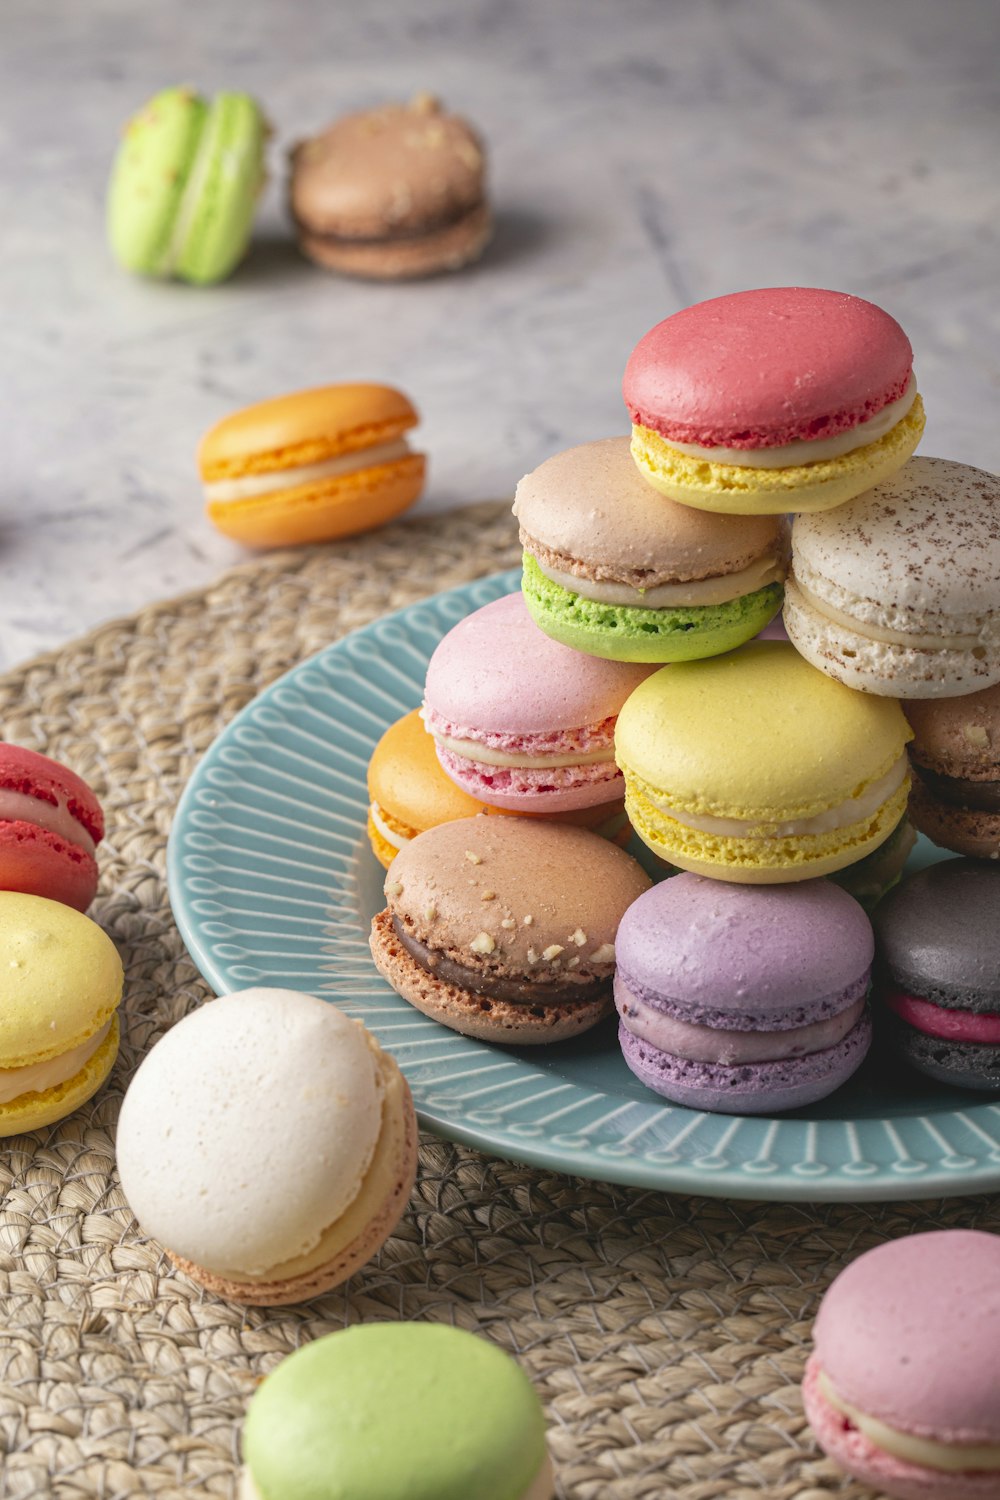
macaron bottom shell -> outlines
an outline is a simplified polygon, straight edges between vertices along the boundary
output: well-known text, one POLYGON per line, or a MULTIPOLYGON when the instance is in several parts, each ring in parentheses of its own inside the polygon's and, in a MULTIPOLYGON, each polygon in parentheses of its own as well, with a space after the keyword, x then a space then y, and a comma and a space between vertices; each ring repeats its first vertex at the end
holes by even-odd
POLYGON ((259 194, 263 185, 263 158, 266 126, 255 100, 242 93, 219 93, 210 106, 192 175, 201 177, 195 187, 199 189, 172 273, 195 285, 209 285, 225 279, 242 259, 248 246, 259 194))
MULTIPOLYGON (((273 548, 334 540, 381 526, 416 502, 424 486, 426 460, 422 454, 410 454, 406 458, 325 480, 242 500, 207 502, 206 514, 220 532, 245 545, 257 548, 273 548)), ((280 473, 274 476, 280 485, 280 473)))
POLYGON ((963 807, 935 798, 916 773, 910 797, 909 813, 914 826, 938 846, 971 858, 996 860, 1000 857, 1000 813, 963 807))
POLYGON ((881 1026, 889 1046, 896 1056, 916 1071, 936 1081, 964 1089, 1000 1093, 1000 1045, 978 1042, 966 1042, 930 1035, 891 1014, 883 1017, 881 1026))
POLYGON ((776 469, 764 469, 717 463, 683 453, 650 428, 633 426, 632 449, 633 459, 648 482, 669 498, 692 507, 731 515, 805 513, 834 509, 888 478, 913 454, 922 434, 926 418, 919 394, 905 417, 879 439, 834 459, 776 469))
POLYGON ((722 654, 750 640, 776 616, 782 605, 782 586, 775 583, 722 604, 650 609, 602 603, 573 593, 546 577, 531 554, 525 553, 523 561, 523 592, 530 615, 545 634, 576 651, 610 660, 651 663, 690 660, 722 654))
POLYGON ((85 849, 36 824, 18 820, 0 820, 0 889, 16 891, 54 900, 85 913, 96 893, 98 882, 98 867, 95 858, 85 849))
POLYGON ((372 280, 394 280, 415 279, 460 269, 478 259, 492 236, 493 228, 492 214, 487 203, 480 203, 456 220, 423 233, 366 240, 312 233, 300 222, 298 226, 298 241, 302 253, 323 269, 372 280))
POLYGON ((110 1074, 119 1051, 120 1033, 118 1017, 114 1014, 107 1036, 82 1068, 73 1076, 57 1086, 38 1092, 28 1092, 0 1105, 0 1138, 38 1129, 63 1119, 94 1096, 110 1074))
POLYGON ((689 1061, 654 1047, 619 1025, 619 1041, 626 1064, 639 1080, 657 1093, 689 1108, 719 1113, 764 1114, 798 1108, 822 1100, 852 1076, 866 1056, 872 1041, 872 1023, 867 1011, 838 1045, 802 1057, 733 1065, 689 1061))

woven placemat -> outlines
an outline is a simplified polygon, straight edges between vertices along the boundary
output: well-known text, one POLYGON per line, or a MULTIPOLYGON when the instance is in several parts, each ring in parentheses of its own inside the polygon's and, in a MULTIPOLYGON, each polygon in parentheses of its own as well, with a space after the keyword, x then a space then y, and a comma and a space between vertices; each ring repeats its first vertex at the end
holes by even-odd
POLYGON ((546 1403, 562 1500, 616 1500, 676 1496, 691 1500, 812 1500, 866 1495, 818 1455, 802 1416, 798 1387, 818 1298, 849 1257, 889 1236, 944 1226, 1000 1227, 1000 1213, 987 1198, 910 1205, 793 1207, 632 1192, 503 1163, 425 1137, 411 1210, 376 1260, 347 1286, 298 1310, 239 1310, 197 1290, 139 1232, 117 1184, 112 1140, 121 1094, 138 1060, 164 1029, 208 996, 171 919, 164 876, 166 838, 178 796, 194 765, 224 724, 276 675, 346 631, 433 592, 516 563, 519 553, 507 503, 397 526, 337 547, 277 555, 236 569, 214 586, 105 627, 0 679, 0 737, 64 758, 95 787, 109 815, 100 896, 92 911, 124 955, 127 976, 122 1053, 110 1083, 88 1107, 59 1126, 0 1145, 0 1497, 233 1496, 242 1412, 256 1382, 293 1348, 349 1321, 406 1317, 448 1321, 484 1333, 520 1358, 546 1403))

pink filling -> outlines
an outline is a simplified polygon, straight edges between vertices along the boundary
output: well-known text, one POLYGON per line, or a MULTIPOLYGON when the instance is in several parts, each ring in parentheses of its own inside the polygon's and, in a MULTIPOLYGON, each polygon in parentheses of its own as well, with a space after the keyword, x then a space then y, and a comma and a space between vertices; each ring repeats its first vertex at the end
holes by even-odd
POLYGON ((490 749, 512 754, 523 754, 531 757, 550 754, 584 753, 607 748, 612 759, 616 716, 610 716, 595 724, 543 733, 484 731, 450 721, 429 708, 425 712, 425 720, 428 728, 433 735, 480 744, 490 749))
POLYGON ((885 1002, 901 1019, 923 1033, 940 1039, 994 1045, 1000 1044, 1000 1014, 978 1014, 962 1010, 948 1009, 899 990, 890 990, 884 995, 885 1002))

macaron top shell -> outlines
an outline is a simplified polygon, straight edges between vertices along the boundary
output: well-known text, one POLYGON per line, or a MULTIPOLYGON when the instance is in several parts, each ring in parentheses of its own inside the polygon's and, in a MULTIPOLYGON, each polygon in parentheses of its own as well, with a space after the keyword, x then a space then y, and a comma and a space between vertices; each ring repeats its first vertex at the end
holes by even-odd
POLYGON ((864 1413, 905 1432, 949 1443, 996 1444, 1000 1437, 1000 1236, 969 1230, 945 1230, 907 1236, 880 1245, 855 1259, 833 1282, 823 1299, 815 1325, 816 1351, 821 1367, 839 1395, 864 1413))
POLYGON ((251 405, 225 417, 205 434, 198 448, 198 463, 203 480, 210 481, 319 463, 328 457, 385 442, 417 424, 418 416, 407 396, 390 387, 366 382, 306 389, 251 405))
POLYGON ((615 736, 618 764, 656 788, 676 806, 699 814, 768 822, 810 817, 855 797, 888 772, 903 753, 910 730, 896 701, 863 695, 841 685, 809 665, 787 642, 755 641, 721 657, 664 667, 635 690, 619 715, 615 736))
POLYGON ((703 302, 679 311, 650 330, 635 347, 626 366, 622 393, 633 422, 682 443, 752 449, 834 436, 869 419, 905 393, 912 369, 912 348, 899 323, 876 305, 842 292, 794 287, 743 291, 703 302))
POLYGON ((573 448, 551 457, 518 483, 513 511, 526 535, 559 555, 585 563, 613 578, 638 572, 649 573, 648 583, 696 580, 733 572, 784 546, 784 523, 778 516, 723 516, 678 504, 658 493, 643 479, 632 459, 628 437, 612 437, 573 448))
POLYGON ((60 763, 34 751, 8 743, 0 743, 0 792, 13 792, 34 798, 54 810, 64 809, 94 843, 99 843, 104 834, 104 815, 98 799, 81 777, 60 763))
POLYGON ((172 230, 210 106, 190 87, 174 87, 158 92, 127 122, 113 168, 107 206, 109 240, 118 260, 129 269, 148 273, 167 260, 172 230))
POLYGON ((610 661, 583 655, 547 637, 532 620, 520 591, 491 602, 459 622, 437 645, 428 665, 425 690, 425 705, 444 720, 485 733, 541 734, 595 725, 617 714, 632 691, 649 675, 650 667, 610 661))
POLYGON ((871 925, 860 905, 839 887, 823 880, 765 887, 731 885, 683 872, 643 893, 623 916, 616 944, 618 973, 632 991, 698 1024, 753 1030, 801 1026, 844 1007, 844 995, 866 977, 875 951, 871 925))
POLYGON ((906 632, 922 625, 925 633, 980 635, 1000 643, 1000 613, 997 609, 997 580, 1000 575, 1000 477, 964 464, 916 455, 888 479, 846 505, 824 512, 797 517, 793 532, 793 569, 796 579, 826 603, 843 610, 860 623, 906 632))
POLYGON ((121 1107, 116 1151, 123 1190, 144 1230, 179 1255, 210 1271, 259 1275, 312 1249, 357 1195, 381 1130, 382 1086, 365 1029, 327 1003, 299 992, 255 988, 214 1000, 182 1019, 152 1048, 134 1075, 121 1107))
POLYGON ((960 698, 913 700, 902 706, 914 734, 909 753, 916 762, 941 775, 980 780, 1000 779, 1000 684, 960 698))
POLYGON ((900 987, 920 997, 943 1002, 962 1002, 977 1009, 1000 1011, 1000 863, 959 858, 933 864, 907 878, 882 900, 873 913, 880 968, 900 987))
POLYGON ((587 971, 595 964, 610 973, 618 924, 628 907, 651 884, 648 876, 630 855, 587 829, 526 819, 478 817, 436 826, 405 846, 390 865, 384 884, 390 907, 423 944, 444 950, 469 966, 485 964, 520 974, 554 966, 571 978, 575 969, 587 971))
POLYGON ((543 1413, 533 1386, 512 1358, 487 1340, 447 1325, 412 1322, 356 1325, 304 1345, 282 1362, 264 1381, 250 1402, 243 1434, 244 1458, 261 1500, 483 1500, 520 1500, 541 1470, 546 1458, 543 1413))
POLYGON ((0 970, 0 1068, 18 1068, 55 1057, 78 1046, 103 1026, 121 1001, 124 969, 117 951, 109 936, 87 916, 59 902, 18 892, 0 891, 0 930, 4 957, 0 970))

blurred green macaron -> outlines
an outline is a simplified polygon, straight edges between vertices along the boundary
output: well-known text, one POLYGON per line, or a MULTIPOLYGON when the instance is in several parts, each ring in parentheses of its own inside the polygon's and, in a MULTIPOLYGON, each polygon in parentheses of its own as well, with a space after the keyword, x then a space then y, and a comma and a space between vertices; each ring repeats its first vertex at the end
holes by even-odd
POLYGON ((189 87, 175 87, 158 92, 127 124, 113 166, 107 198, 107 232, 112 253, 123 267, 138 274, 158 278, 177 278, 194 284, 211 284, 227 277, 247 252, 258 197, 264 182, 264 151, 268 127, 258 104, 245 93, 220 92, 210 103, 189 87))

